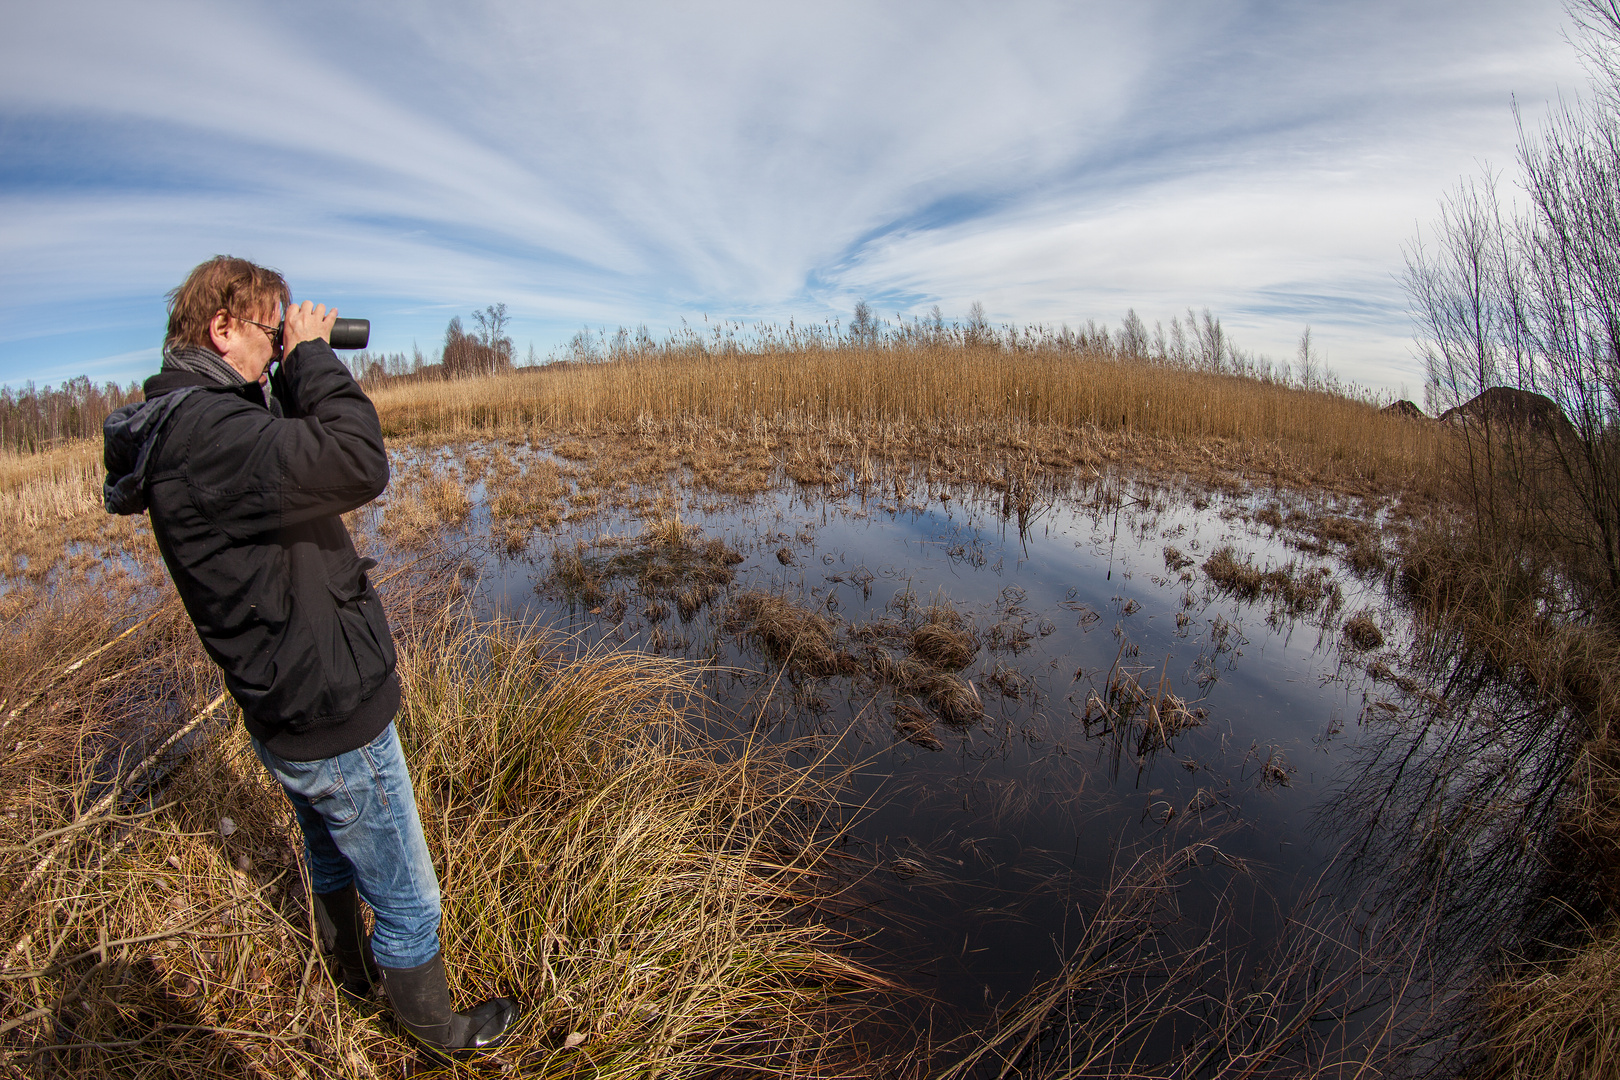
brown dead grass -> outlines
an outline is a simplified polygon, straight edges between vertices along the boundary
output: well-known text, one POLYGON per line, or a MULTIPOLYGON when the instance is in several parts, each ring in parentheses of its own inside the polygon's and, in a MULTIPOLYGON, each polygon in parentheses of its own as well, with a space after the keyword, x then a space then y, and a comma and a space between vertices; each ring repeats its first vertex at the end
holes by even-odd
POLYGON ((429 542, 443 530, 456 528, 464 523, 473 509, 468 489, 470 466, 474 459, 469 458, 458 468, 441 462, 423 463, 395 473, 381 506, 382 516, 378 531, 391 543, 404 548, 418 547, 429 542))
POLYGON ((1251 557, 1240 557, 1233 546, 1225 545, 1216 550, 1201 566, 1216 587, 1246 601, 1268 598, 1277 614, 1292 617, 1313 613, 1325 607, 1330 614, 1337 609, 1340 593, 1338 585, 1317 572, 1294 563, 1268 569, 1257 567, 1251 557))
MULTIPOLYGON (((575 654, 565 641, 505 624, 479 626, 458 613, 455 561, 443 552, 386 589, 407 691, 399 728, 410 750, 426 829, 446 892, 445 938, 457 1000, 516 991, 527 1011, 513 1041, 488 1066, 525 1076, 636 1075, 860 1076, 871 1053, 849 1035, 886 983, 845 955, 843 938, 810 912, 823 894, 816 815, 827 794, 803 771, 705 743, 690 725, 691 668, 631 652, 575 654)), ((59 589, 7 607, 0 643, 0 693, 38 701, 11 724, 0 760, 0 1061, 15 1076, 410 1076, 417 1055, 383 1012, 365 1016, 339 1003, 312 940, 298 834, 282 795, 250 752, 239 721, 221 715, 147 800, 86 817, 101 762, 119 737, 174 724, 217 693, 217 676, 176 604, 118 638, 139 608, 141 589, 120 597, 59 589), (114 646, 75 668, 72 659, 109 640, 114 646)))
POLYGON ((837 675, 866 680, 872 689, 884 689, 902 699, 890 706, 899 736, 933 749, 933 718, 923 722, 924 708, 936 718, 954 726, 972 725, 985 717, 981 696, 970 681, 957 673, 978 651, 978 639, 962 615, 942 600, 924 608, 910 608, 902 619, 880 618, 852 625, 776 594, 748 590, 733 597, 724 624, 726 631, 752 640, 793 678, 822 678, 837 675))
POLYGON ((374 395, 386 431, 391 437, 444 442, 501 434, 553 439, 564 456, 598 439, 650 441, 660 465, 685 464, 699 485, 740 495, 766 489, 776 468, 800 484, 880 482, 896 462, 922 463, 946 480, 995 483, 1005 489, 1042 470, 1096 468, 1107 462, 1214 472, 1242 471, 1294 486, 1370 492, 1431 492, 1450 443, 1441 430, 1380 415, 1371 404, 1234 377, 1050 352, 968 348, 843 348, 769 349, 749 354, 677 356, 542 368, 476 380, 385 386, 374 395))
POLYGON ((749 590, 734 597, 724 625, 728 632, 744 634, 754 639, 772 660, 794 671, 815 676, 852 673, 855 667, 854 657, 836 648, 835 626, 827 617, 777 594, 749 590))
POLYGON ((1481 1074, 1511 1080, 1562 1078, 1577 1080, 1620 1075, 1620 925, 1610 924, 1583 949, 1569 951, 1555 961, 1526 968, 1509 975, 1493 987, 1488 1002, 1496 1027, 1489 1063, 1481 1074))
POLYGON ((1161 750, 1173 750, 1173 740, 1183 731, 1201 726, 1207 717, 1206 710, 1191 704, 1170 690, 1168 659, 1156 687, 1142 684, 1140 677, 1147 669, 1131 669, 1119 663, 1126 648, 1122 646, 1120 654, 1104 677, 1100 689, 1095 686, 1087 697, 1081 717, 1088 733, 1109 737, 1115 748, 1116 760, 1128 741, 1134 740, 1134 752, 1139 768, 1161 750))
POLYGON ((1372 611, 1364 610, 1358 612, 1346 621, 1343 628, 1344 636, 1354 648, 1364 650, 1376 649, 1384 643, 1384 635, 1374 619, 1372 611))
POLYGON ((100 442, 83 441, 59 445, 48 451, 29 455, 0 454, 0 577, 41 583, 60 570, 86 571, 99 565, 109 555, 127 555, 144 562, 155 562, 157 552, 144 518, 109 515, 103 509, 101 491, 103 475, 100 442))

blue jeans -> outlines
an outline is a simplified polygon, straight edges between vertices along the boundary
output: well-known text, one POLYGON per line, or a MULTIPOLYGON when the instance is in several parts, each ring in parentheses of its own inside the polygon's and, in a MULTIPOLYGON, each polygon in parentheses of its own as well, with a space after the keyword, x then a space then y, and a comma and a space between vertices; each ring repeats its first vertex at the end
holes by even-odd
POLYGON ((440 888, 420 823, 409 771, 392 722, 370 744, 335 757, 307 762, 285 761, 264 748, 256 738, 251 740, 256 755, 282 786, 292 804, 305 840, 306 860, 315 893, 335 892, 353 882, 376 916, 371 944, 377 963, 388 968, 413 968, 439 954, 440 888))

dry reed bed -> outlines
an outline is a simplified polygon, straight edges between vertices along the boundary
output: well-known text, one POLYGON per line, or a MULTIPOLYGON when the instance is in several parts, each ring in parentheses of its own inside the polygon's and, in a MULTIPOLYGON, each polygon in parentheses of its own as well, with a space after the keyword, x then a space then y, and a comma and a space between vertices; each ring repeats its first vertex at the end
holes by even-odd
MULTIPOLYGON (((829 792, 757 748, 704 745, 691 732, 691 671, 674 661, 628 653, 575 654, 569 643, 508 624, 474 624, 454 601, 454 566, 418 567, 384 593, 399 627, 407 707, 399 722, 447 902, 443 935, 458 997, 515 992, 529 1010, 515 1042, 495 1060, 525 1076, 707 1076, 730 1070, 802 1077, 860 1073, 849 1031, 885 984, 851 960, 815 908, 824 897, 817 826, 829 792)), ((11 616, 1 643, 10 701, 57 680, 49 699, 18 716, 5 736, 20 747, 1 764, 0 837, 7 854, 0 875, 0 1044, 8 1070, 37 1076, 398 1076, 414 1055, 386 1018, 340 1007, 311 943, 296 824, 232 718, 219 716, 150 796, 85 818, 111 740, 162 711, 179 720, 217 693, 216 678, 176 608, 61 680, 59 662, 76 648, 112 638, 128 616, 80 594, 11 616)))
POLYGON ((1174 467, 1248 469, 1300 485, 1329 483, 1373 490, 1429 491, 1450 442, 1438 427, 1382 416, 1374 406, 1351 399, 1242 378, 1050 351, 963 347, 919 348, 845 347, 676 356, 552 366, 482 379, 385 385, 372 395, 390 437, 443 442, 496 433, 646 436, 668 445, 719 439, 733 455, 764 455, 804 482, 827 482, 833 470, 859 470, 866 456, 884 462, 983 456, 989 451, 1033 451, 1040 466, 1062 467, 1118 460, 1174 467))
POLYGON ((40 583, 61 566, 82 572, 99 567, 108 556, 131 555, 143 559, 157 555, 148 529, 134 519, 109 515, 103 509, 101 495, 103 471, 99 441, 67 443, 33 455, 0 454, 0 578, 13 577, 40 583))

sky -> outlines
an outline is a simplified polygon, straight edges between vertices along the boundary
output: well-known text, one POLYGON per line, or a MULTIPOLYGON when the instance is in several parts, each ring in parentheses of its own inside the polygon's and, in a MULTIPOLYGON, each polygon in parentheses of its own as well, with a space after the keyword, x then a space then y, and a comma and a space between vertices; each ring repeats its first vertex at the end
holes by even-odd
POLYGON ((1528 119, 1585 87, 1559 0, 1444 0, 912 3, 429 3, 73 2, 10 6, 0 40, 0 384, 141 379, 158 368, 167 292, 212 254, 240 255, 283 271, 295 294, 371 320, 373 349, 435 352, 450 317, 505 302, 519 353, 553 354, 577 332, 645 324, 655 336, 706 320, 844 322, 860 298, 886 319, 965 315, 976 300, 997 324, 1117 324, 1133 308, 1149 325, 1209 307, 1240 347, 1287 360, 1304 328, 1340 378, 1416 397, 1422 382, 1400 277, 1404 250, 1448 187, 1487 168, 1513 175, 1515 99, 1528 119))

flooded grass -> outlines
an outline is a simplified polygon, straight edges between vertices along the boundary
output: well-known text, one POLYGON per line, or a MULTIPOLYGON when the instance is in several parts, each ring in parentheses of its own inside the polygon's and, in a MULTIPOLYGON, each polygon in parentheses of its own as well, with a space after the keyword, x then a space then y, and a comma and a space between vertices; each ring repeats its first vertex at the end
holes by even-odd
MULTIPOLYGON (((1397 458, 1334 457, 1330 433, 1310 436, 1322 457, 1285 473, 1276 441, 1305 434, 1191 432, 1150 472, 1124 468, 1160 452, 1152 411, 1076 429, 941 414, 919 390, 850 414, 824 409, 727 422, 717 360, 690 373, 714 394, 673 417, 579 370, 555 376, 594 407, 523 429, 528 389, 502 384, 512 407, 383 400, 422 437, 394 448, 395 480, 383 502, 351 516, 362 540, 403 575, 383 593, 407 646, 408 732, 449 900, 446 933, 464 995, 537 987, 533 1021, 504 1062, 528 1076, 747 1069, 785 1075, 1101 1076, 1333 1075, 1462 1057, 1557 1061, 1556 1024, 1529 1004, 1558 987, 1600 987, 1605 971, 1547 906, 1600 913, 1598 880, 1551 879, 1575 798, 1561 777, 1585 774, 1588 792, 1620 789, 1571 728, 1491 666, 1503 653, 1445 644, 1411 614, 1435 609, 1436 560, 1392 554, 1431 492, 1410 478, 1434 463, 1414 442, 1397 458), (446 448, 432 441, 447 429, 480 431, 481 441, 446 448), (1482 1014, 1507 1041, 1485 1044, 1482 1014)), ((88 825, 31 904, 10 905, 13 993, 0 1017, 7 1054, 37 1071, 241 1070, 393 1075, 408 1053, 384 1020, 340 1013, 310 946, 289 823, 224 724, 144 804, 88 825), (253 825, 221 837, 220 818, 253 825)), ((121 541, 69 506, 60 535, 84 547, 84 566, 15 545, 3 605, 19 660, 0 681, 4 712, 29 699, 6 835, 20 852, 76 821, 98 753, 157 698, 98 699, 129 679, 157 687, 171 723, 212 695, 194 640, 179 668, 154 667, 149 627, 56 686, 49 675, 119 633, 160 589, 138 539, 122 571, 130 599, 92 615, 94 592, 65 587, 121 541), (33 711, 48 684, 76 716, 33 711)), ((75 481, 31 472, 0 511, 38 514, 75 481)), ((1578 683, 1577 660, 1547 639, 1542 679, 1578 683)), ((767 364, 753 371, 777 395, 796 382, 767 364)), ((38 860, 7 863, 11 897, 38 860)), ((176 608, 161 640, 188 641, 176 608)))
MULTIPOLYGON (((1039 944, 1085 913, 1113 868, 1162 846, 1164 829, 1208 831, 1206 853, 1228 871, 1243 866, 1240 906, 1196 868, 1175 878, 1179 918, 1196 909, 1246 940, 1207 946, 1189 972, 1215 960, 1242 968, 1279 947, 1293 923, 1262 911, 1298 903, 1328 843, 1310 836, 1311 809, 1333 786, 1331 762, 1353 751, 1370 668, 1391 675, 1409 636, 1362 648, 1371 658, 1350 664, 1349 635, 1390 608, 1380 578, 1365 579, 1343 558, 1356 533, 1331 553, 1300 557, 1317 538, 1255 520, 1243 501, 1108 483, 1050 489, 1036 529, 1020 533, 999 492, 959 488, 944 500, 938 487, 894 503, 892 489, 862 497, 858 486, 808 499, 781 492, 715 504, 701 490, 681 493, 681 531, 741 556, 677 637, 635 617, 658 606, 633 563, 613 558, 648 558, 632 500, 591 519, 602 540, 486 566, 490 602, 562 622, 587 635, 609 633, 598 597, 579 594, 580 568, 589 561, 603 586, 628 589, 613 636, 714 665, 706 686, 752 725, 788 738, 818 737, 850 771, 852 815, 843 826, 843 857, 887 870, 896 885, 873 912, 885 953, 906 957, 952 1017, 935 1023, 972 1026, 979 1009, 1011 1016, 1063 955, 1039 944), (1102 846, 1077 859, 1076 840, 1103 821, 1102 846), (1339 616, 1348 597, 1358 616, 1339 616)), ((1154 1027, 1133 1052, 1162 1062, 1170 1029, 1154 1027)), ((1360 971, 1365 958, 1352 948, 1335 961, 1360 971)))
MULTIPOLYGON (((769 747, 711 741, 691 724, 702 708, 689 665, 630 652, 590 649, 535 629, 473 619, 457 596, 462 577, 445 555, 395 569, 386 590, 399 637, 406 709, 399 720, 447 905, 442 934, 458 998, 517 992, 527 1011, 516 1039, 491 1062, 529 1077, 622 1074, 711 1075, 717 1064, 786 1076, 855 1075, 875 1061, 848 1033, 892 985, 849 955, 848 939, 818 910, 838 906, 837 885, 823 873, 825 782, 769 747)), ((311 937, 297 830, 284 800, 252 757, 239 723, 221 714, 161 784, 129 789, 127 801, 91 807, 89 754, 122 724, 193 712, 218 682, 178 610, 145 624, 58 685, 55 698, 13 717, 0 822, 9 850, 0 889, 7 942, 3 1044, 9 1064, 32 1075, 395 1075, 410 1071, 415 1053, 383 1014, 361 1015, 340 1004, 311 937), (175 709, 145 696, 171 683, 175 709)), ((31 615, 3 643, 15 694, 32 698, 20 662, 48 647, 53 629, 82 625, 87 640, 111 632, 119 617, 92 622, 75 609, 31 615)))

